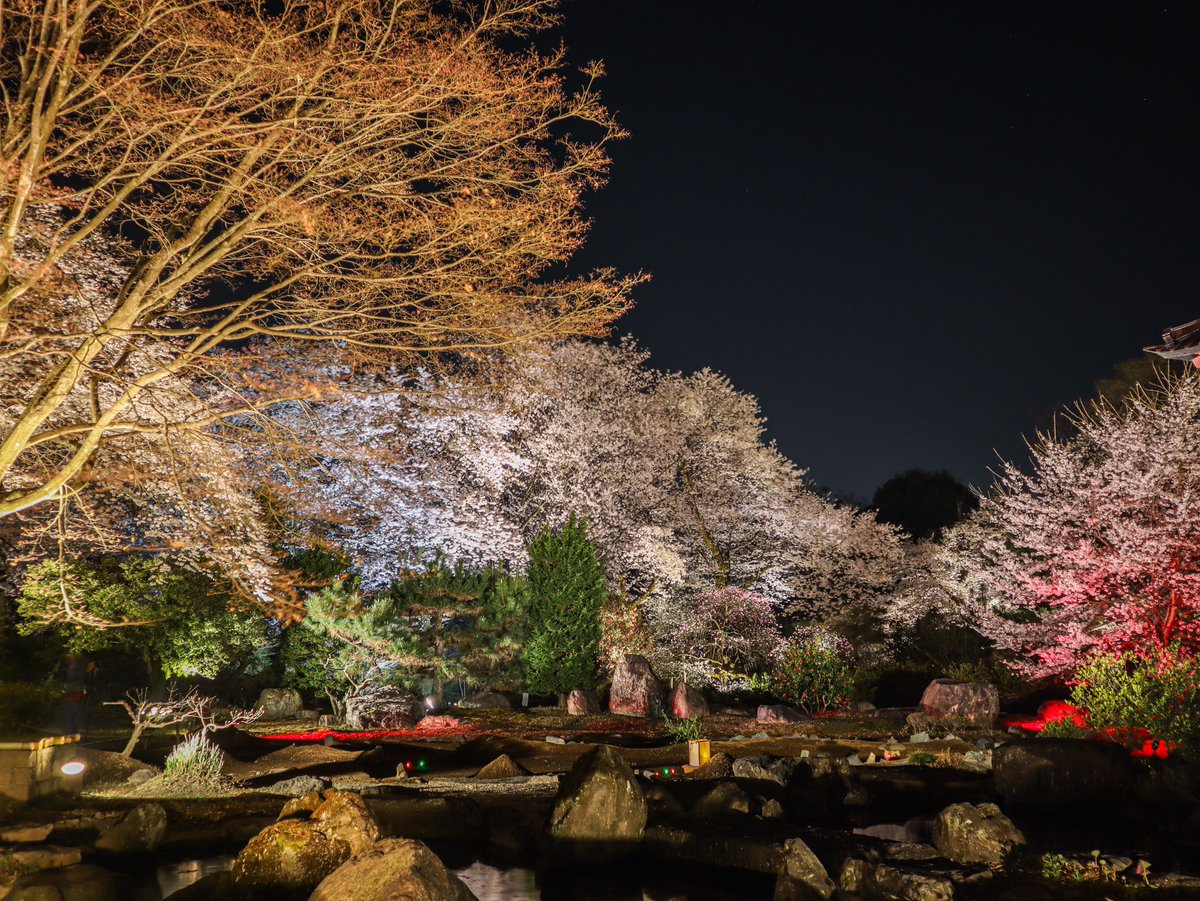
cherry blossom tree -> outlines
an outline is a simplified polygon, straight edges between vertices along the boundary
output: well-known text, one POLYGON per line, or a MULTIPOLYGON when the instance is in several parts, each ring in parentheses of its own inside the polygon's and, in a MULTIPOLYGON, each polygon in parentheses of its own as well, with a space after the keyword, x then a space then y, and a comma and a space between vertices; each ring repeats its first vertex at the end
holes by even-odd
POLYGON ((1008 463, 999 474, 995 489, 972 518, 953 531, 947 549, 948 583, 1000 649, 1014 654, 1023 671, 1044 677, 1070 674, 1093 653, 1169 647, 1174 642, 1192 650, 1200 646, 1200 376, 1187 374, 1167 378, 1156 388, 1135 390, 1117 408, 1101 401, 1080 408, 1074 418, 1075 434, 1068 441, 1042 434, 1032 446, 1029 471, 1008 463))

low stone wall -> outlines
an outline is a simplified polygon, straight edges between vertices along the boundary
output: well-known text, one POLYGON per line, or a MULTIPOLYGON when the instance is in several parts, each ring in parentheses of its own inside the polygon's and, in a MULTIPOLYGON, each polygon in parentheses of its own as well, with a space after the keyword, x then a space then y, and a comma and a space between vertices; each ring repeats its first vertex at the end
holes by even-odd
POLYGON ((57 793, 77 794, 82 788, 83 774, 67 775, 61 771, 61 766, 71 758, 67 747, 79 739, 78 735, 47 738, 24 742, 0 742, 0 797, 22 802, 57 793))

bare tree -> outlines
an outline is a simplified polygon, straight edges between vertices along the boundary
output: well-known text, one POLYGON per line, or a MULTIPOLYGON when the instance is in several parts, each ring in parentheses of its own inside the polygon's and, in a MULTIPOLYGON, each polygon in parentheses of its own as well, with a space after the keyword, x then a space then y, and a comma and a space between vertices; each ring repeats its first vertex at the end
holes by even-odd
POLYGON ((134 729, 121 754, 130 757, 145 731, 168 728, 190 722, 199 724, 199 732, 205 735, 217 730, 233 726, 248 725, 258 720, 264 714, 262 707, 250 710, 234 708, 228 709, 219 708, 214 698, 199 693, 194 687, 181 694, 176 686, 171 685, 166 698, 157 700, 151 699, 149 690, 144 688, 129 692, 122 700, 105 702, 106 706, 121 706, 129 716, 134 729))
POLYGON ((546 270, 567 260, 585 237, 580 194, 603 183, 609 142, 622 135, 593 89, 601 67, 591 64, 574 92, 565 84, 562 49, 549 55, 515 49, 518 40, 555 23, 552 0, 489 0, 476 6, 417 0, 242 0, 11 0, 0 8, 0 368, 0 520, 66 498, 102 478, 109 450, 149 441, 169 471, 188 470, 188 435, 209 435, 213 427, 287 399, 311 398, 345 386, 347 375, 377 365, 425 365, 577 334, 600 334, 626 307, 631 279, 606 271, 553 281, 546 270))

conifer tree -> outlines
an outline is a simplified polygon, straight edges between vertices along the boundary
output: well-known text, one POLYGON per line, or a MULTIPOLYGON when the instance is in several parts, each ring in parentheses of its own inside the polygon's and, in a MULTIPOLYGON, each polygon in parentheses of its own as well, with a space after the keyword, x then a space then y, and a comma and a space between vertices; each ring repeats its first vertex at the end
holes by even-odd
POLYGON ((530 594, 530 638, 524 655, 528 686, 532 691, 562 693, 578 688, 592 688, 596 682, 601 610, 607 595, 604 575, 594 545, 588 537, 586 523, 572 514, 565 525, 557 531, 546 530, 529 545, 528 579, 530 594))

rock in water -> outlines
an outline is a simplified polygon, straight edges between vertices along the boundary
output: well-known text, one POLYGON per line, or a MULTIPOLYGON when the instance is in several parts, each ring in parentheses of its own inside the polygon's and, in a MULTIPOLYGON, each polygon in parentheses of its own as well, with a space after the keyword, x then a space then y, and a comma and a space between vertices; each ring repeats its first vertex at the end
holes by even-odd
POLYGON ((353 730, 411 730, 426 711, 420 700, 393 687, 383 687, 373 693, 348 699, 346 703, 346 724, 353 730))
POLYGON ((677 719, 701 718, 709 715, 709 707, 708 703, 701 693, 685 683, 678 683, 671 693, 668 704, 671 715, 677 719))
POLYGON ((846 895, 853 898, 884 899, 891 901, 951 901, 954 897, 954 886, 950 880, 939 876, 905 870, 875 861, 867 861, 856 858, 849 858, 844 862, 839 881, 839 896, 846 895))
POLYGON ((344 791, 327 791, 324 796, 324 801, 312 812, 309 823, 331 839, 343 841, 349 846, 352 854, 357 854, 374 844, 380 837, 380 829, 377 821, 358 794, 344 791))
POLYGON ((381 841, 366 852, 343 864, 322 881, 310 897, 308 901, 475 901, 476 897, 456 876, 449 872, 437 857, 420 841, 396 838, 381 841))
POLYGON ((167 829, 167 814, 162 805, 150 802, 137 805, 119 822, 101 835, 95 843, 95 849, 117 854, 153 852, 157 849, 167 829))
POLYGON ((235 859, 231 873, 234 896, 261 894, 298 894, 312 889, 350 857, 350 847, 346 842, 329 838, 305 820, 285 819, 268 827, 253 838, 235 859))
POLYGON ((977 682, 963 682, 947 679, 936 679, 925 689, 919 705, 922 713, 934 720, 953 720, 989 728, 994 725, 999 713, 999 699, 997 687, 991 683, 977 682))
POLYGON ((621 656, 614 672, 610 692, 609 709, 611 713, 628 716, 647 717, 657 719, 663 715, 662 688, 647 659, 641 655, 627 654, 621 656))
POLYGON ((294 688, 265 688, 260 695, 254 707, 263 709, 263 719, 268 720, 279 720, 297 718, 303 709, 301 694, 294 688))
POLYGON ((994 870, 1002 868, 1015 851, 1026 843, 1023 834, 995 804, 986 803, 976 806, 969 803, 958 803, 948 806, 939 813, 932 826, 933 843, 944 856, 957 863, 969 865, 982 864, 994 870))
POLYGON ((778 871, 773 901, 828 901, 834 894, 836 887, 824 866, 804 841, 798 838, 786 840, 784 847, 784 858, 778 871))
POLYGON ((459 701, 457 707, 469 709, 510 709, 512 705, 509 699, 501 693, 492 691, 486 691, 474 694, 459 701))
POLYGON ((566 842, 619 844, 640 842, 646 823, 648 808, 643 792, 626 762, 608 745, 599 745, 578 760, 563 780, 551 819, 550 832, 553 838, 566 842))
POLYGON ((138 897, 137 887, 130 877, 89 864, 77 864, 62 868, 25 875, 16 879, 3 897, 8 901, 91 901, 125 901, 138 897))
POLYGON ((1133 791, 1136 774, 1127 750, 1115 744, 1061 739, 1038 739, 1006 744, 993 750, 992 761, 996 788, 1007 806, 1049 806, 1064 805, 1118 807, 1133 791))
POLYGON ((567 712, 571 715, 595 715, 601 712, 600 702, 596 692, 590 690, 574 689, 568 695, 566 701, 567 712))
POLYGON ((775 758, 767 756, 740 758, 734 761, 732 769, 734 777, 766 781, 771 781, 783 786, 788 785, 796 768, 800 762, 798 758, 775 758))
POLYGON ((530 775, 528 770, 506 754, 502 754, 480 769, 474 778, 479 779, 497 779, 522 777, 530 775))
POLYGON ((793 723, 805 721, 807 717, 799 711, 786 705, 762 705, 757 708, 756 721, 760 723, 793 723))

